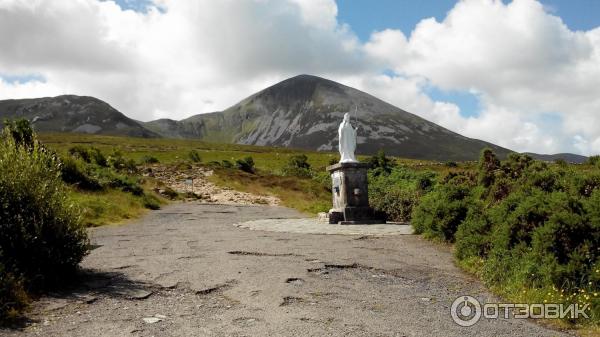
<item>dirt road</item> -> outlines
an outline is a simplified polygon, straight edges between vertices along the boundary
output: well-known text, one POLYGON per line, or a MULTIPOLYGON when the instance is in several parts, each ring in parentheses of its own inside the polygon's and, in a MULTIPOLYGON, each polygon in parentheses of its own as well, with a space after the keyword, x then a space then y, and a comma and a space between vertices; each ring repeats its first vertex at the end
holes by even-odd
POLYGON ((526 320, 483 320, 471 327, 462 327, 453 322, 450 315, 450 305, 459 295, 470 294, 482 299, 492 298, 479 283, 456 268, 449 249, 433 244, 413 235, 376 237, 355 235, 325 235, 260 231, 236 227, 234 223, 256 219, 301 217, 294 211, 282 207, 218 205, 191 203, 169 205, 132 224, 97 228, 92 231, 92 242, 95 248, 81 265, 85 271, 83 286, 43 299, 34 305, 30 322, 20 330, 0 330, 1 336, 328 336, 566 336, 566 334, 550 330, 526 320))

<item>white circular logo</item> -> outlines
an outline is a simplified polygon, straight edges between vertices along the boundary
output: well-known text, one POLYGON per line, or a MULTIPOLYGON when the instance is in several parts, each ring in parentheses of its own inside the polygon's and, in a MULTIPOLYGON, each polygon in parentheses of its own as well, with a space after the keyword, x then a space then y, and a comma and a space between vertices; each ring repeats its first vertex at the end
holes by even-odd
POLYGON ((451 310, 451 315, 454 322, 464 327, 468 327, 473 325, 478 322, 481 317, 482 313, 481 305, 478 300, 470 296, 460 296, 452 303, 451 310))

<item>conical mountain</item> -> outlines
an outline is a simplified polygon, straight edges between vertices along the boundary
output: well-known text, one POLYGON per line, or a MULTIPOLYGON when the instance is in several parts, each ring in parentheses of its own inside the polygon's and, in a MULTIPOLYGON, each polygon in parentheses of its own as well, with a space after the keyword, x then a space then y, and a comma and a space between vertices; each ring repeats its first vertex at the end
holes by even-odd
POLYGON ((330 80, 310 75, 301 75, 283 81, 265 89, 220 112, 196 115, 182 121, 160 120, 144 123, 147 128, 166 137, 185 138, 195 138, 212 141, 257 145, 280 146, 316 150, 337 151, 337 129, 344 113, 351 112, 353 126, 358 127, 357 152, 361 154, 373 154, 382 148, 387 154, 412 158, 442 160, 472 160, 477 158, 482 148, 489 147, 502 157, 511 151, 486 142, 465 137, 394 106, 366 93, 330 80))

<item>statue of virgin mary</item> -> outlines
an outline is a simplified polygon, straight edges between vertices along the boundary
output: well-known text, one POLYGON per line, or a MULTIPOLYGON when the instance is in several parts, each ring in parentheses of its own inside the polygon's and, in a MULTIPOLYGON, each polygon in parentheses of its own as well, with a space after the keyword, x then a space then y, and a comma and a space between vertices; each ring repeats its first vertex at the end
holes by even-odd
POLYGON ((356 149, 356 131, 350 123, 350 117, 348 113, 344 113, 344 118, 338 129, 339 141, 339 152, 341 156, 340 163, 349 163, 358 162, 355 157, 354 153, 356 149))

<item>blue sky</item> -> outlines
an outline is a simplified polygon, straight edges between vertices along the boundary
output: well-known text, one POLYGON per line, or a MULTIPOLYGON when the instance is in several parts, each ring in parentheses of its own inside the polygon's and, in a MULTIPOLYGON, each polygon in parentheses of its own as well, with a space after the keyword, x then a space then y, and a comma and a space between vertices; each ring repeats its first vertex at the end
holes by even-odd
MULTIPOLYGON (((416 0, 412 1, 404 0, 338 0, 338 20, 351 26, 352 30, 363 40, 367 40, 372 32, 388 28, 401 29, 408 37, 418 22, 425 18, 434 17, 440 22, 445 16, 447 12, 453 8, 457 1, 451 0, 416 0)), ((600 1, 596 0, 543 0, 541 1, 553 15, 560 16, 571 30, 587 30, 600 26, 600 1)))
MULTIPOLYGON (((338 20, 342 23, 348 24, 356 35, 363 41, 368 41, 373 32, 388 29, 399 29, 408 37, 419 22, 426 18, 434 17, 438 21, 442 21, 446 15, 456 4, 456 0, 421 0, 417 1, 399 0, 338 0, 338 20)), ((543 0, 542 2, 552 14, 560 16, 564 23, 572 30, 588 30, 600 26, 600 0, 543 0)), ((434 87, 429 87, 427 92, 431 99, 455 103, 459 106, 461 115, 466 117, 477 116, 480 110, 479 99, 468 92, 462 91, 443 91, 434 87)))

